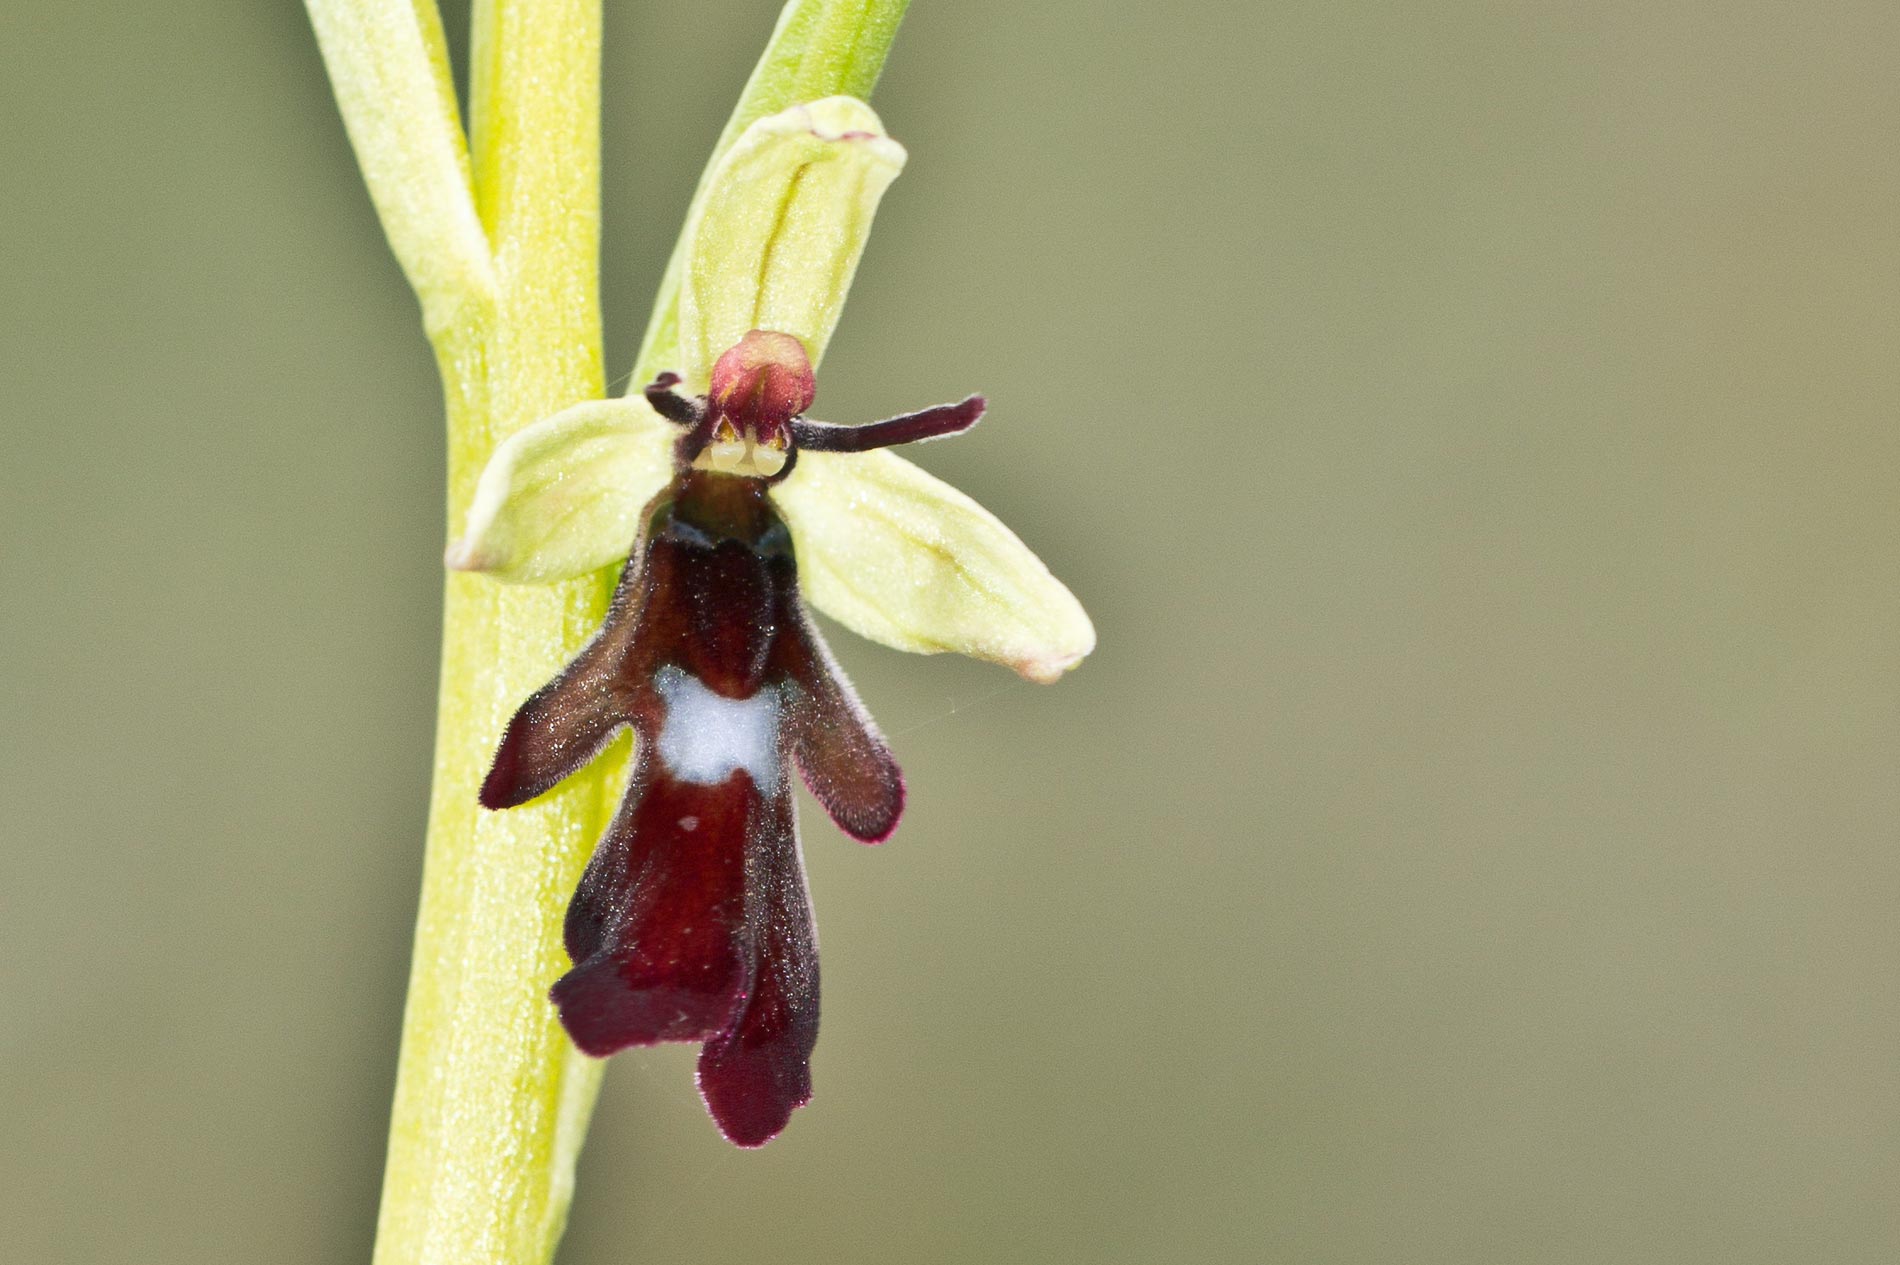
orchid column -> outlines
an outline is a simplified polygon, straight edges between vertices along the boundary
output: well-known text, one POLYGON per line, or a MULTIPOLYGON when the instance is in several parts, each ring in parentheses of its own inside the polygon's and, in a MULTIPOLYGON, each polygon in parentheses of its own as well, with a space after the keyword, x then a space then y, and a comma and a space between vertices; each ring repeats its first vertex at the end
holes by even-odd
MULTIPOLYGON (((442 687, 425 870, 376 1251, 378 1262, 525 1263, 551 1260, 572 1192, 573 1170, 598 1083, 599 1066, 573 1050, 546 999, 547 984, 564 970, 560 913, 605 819, 616 770, 600 767, 531 807, 508 814, 484 814, 475 797, 496 737, 512 709, 594 630, 604 609, 607 577, 592 574, 551 587, 508 587, 453 573, 446 582, 442 687)), ((597 266, 599 0, 477 0, 472 21, 469 138, 461 130, 440 18, 431 0, 306 0, 346 124, 390 244, 417 294, 441 373, 448 414, 448 523, 462 527, 480 470, 497 444, 530 422, 603 391, 597 266)), ((714 162, 752 120, 836 92, 869 95, 905 6, 904 0, 796 0, 788 5, 714 155, 714 162)), ((671 352, 680 272, 677 257, 657 302, 647 351, 671 352)))

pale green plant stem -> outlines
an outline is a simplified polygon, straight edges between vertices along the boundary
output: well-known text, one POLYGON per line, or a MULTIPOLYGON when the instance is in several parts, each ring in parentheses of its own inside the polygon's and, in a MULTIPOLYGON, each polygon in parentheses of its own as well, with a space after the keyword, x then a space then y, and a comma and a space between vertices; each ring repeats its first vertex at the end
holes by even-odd
MULTIPOLYGON (((578 1054, 560 1028, 546 990, 568 965, 561 941, 562 913, 625 776, 626 746, 534 804, 499 814, 480 810, 476 792, 507 716, 597 629, 611 584, 609 572, 553 587, 509 586, 457 572, 447 576, 437 743, 423 880, 375 1254, 378 1265, 539 1265, 554 1256, 602 1066, 578 1054)), ((347 127, 390 244, 417 294, 442 377, 448 417, 448 528, 458 532, 480 471, 497 442, 537 418, 603 392, 598 295, 599 0, 476 0, 471 31, 471 143, 464 144, 439 17, 431 0, 306 0, 347 127)), ((894 36, 906 0, 796 0, 787 6, 708 167, 754 118, 837 92, 868 96, 894 36)), ((676 354, 677 248, 632 380, 642 384, 676 354)))

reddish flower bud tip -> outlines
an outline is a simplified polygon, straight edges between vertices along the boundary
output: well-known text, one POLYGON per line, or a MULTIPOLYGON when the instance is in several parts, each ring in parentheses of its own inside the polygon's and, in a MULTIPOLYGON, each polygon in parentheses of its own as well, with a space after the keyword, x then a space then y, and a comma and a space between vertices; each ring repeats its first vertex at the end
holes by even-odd
POLYGON ((711 372, 710 393, 713 402, 726 415, 762 438, 785 427, 791 419, 809 408, 815 396, 815 376, 803 344, 796 336, 786 333, 754 329, 719 357, 711 372))

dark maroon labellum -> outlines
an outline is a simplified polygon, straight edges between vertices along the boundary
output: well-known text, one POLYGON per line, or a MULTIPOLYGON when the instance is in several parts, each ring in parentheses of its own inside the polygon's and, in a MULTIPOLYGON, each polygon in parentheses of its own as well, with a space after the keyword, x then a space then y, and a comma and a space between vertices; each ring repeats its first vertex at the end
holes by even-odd
POLYGON ((700 1041, 699 1086, 714 1120, 729 1140, 750 1148, 772 1139, 811 1095, 809 1059, 817 1037, 819 984, 815 936, 795 825, 791 785, 792 766, 839 827, 862 842, 879 843, 895 830, 904 802, 904 781, 887 746, 826 649, 799 596, 792 538, 768 499, 769 486, 790 472, 799 449, 859 451, 962 431, 982 415, 981 397, 857 428, 804 420, 815 386, 801 343, 789 335, 755 330, 717 362, 710 395, 690 400, 671 391, 679 379, 664 374, 646 393, 658 412, 683 427, 674 481, 653 503, 599 633, 556 678, 527 700, 509 724, 479 797, 490 810, 512 807, 540 795, 593 759, 622 727, 637 732, 635 764, 619 809, 599 844, 568 909, 564 941, 574 965, 552 988, 563 1024, 580 1050, 597 1057, 664 1041, 700 1041))

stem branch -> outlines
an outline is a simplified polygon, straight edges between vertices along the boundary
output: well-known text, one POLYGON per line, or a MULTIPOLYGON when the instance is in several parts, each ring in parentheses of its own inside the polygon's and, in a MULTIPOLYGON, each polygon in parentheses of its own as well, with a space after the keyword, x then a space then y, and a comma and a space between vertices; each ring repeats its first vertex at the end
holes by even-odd
POLYGON ((475 209, 469 159, 462 132, 440 17, 432 0, 307 0, 307 6, 338 104, 373 201, 393 251, 422 304, 425 326, 433 335, 459 320, 483 319, 478 311, 492 296, 494 284, 488 245, 475 209))

